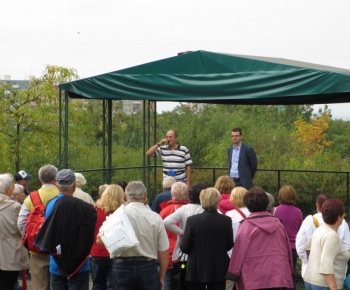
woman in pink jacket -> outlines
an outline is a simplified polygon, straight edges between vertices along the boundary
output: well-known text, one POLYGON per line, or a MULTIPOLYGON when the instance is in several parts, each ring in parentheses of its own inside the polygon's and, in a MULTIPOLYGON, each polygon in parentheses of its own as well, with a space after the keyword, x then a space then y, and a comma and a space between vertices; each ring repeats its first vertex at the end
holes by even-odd
POLYGON ((288 236, 284 227, 280 220, 267 211, 266 208, 269 202, 268 197, 264 190, 260 188, 255 188, 248 190, 243 199, 244 203, 252 214, 239 225, 228 272, 225 278, 236 282, 237 290, 246 289, 293 288, 292 274, 293 270, 293 262, 291 249, 288 236))

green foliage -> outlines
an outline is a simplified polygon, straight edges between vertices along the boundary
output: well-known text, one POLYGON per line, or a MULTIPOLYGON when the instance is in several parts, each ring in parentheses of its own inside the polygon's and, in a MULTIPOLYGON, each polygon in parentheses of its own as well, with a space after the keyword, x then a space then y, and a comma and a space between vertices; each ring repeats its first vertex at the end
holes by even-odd
POLYGON ((53 66, 47 66, 41 78, 31 80, 28 89, 20 89, 12 88, 11 84, 0 84, 0 96, 2 100, 0 104, 0 138, 1 148, 3 155, 3 167, 9 169, 14 167, 14 171, 18 171, 25 164, 27 168, 31 168, 32 164, 47 158, 51 161, 58 150, 56 139, 58 128, 58 90, 57 85, 61 82, 73 80, 78 77, 75 70, 53 66))

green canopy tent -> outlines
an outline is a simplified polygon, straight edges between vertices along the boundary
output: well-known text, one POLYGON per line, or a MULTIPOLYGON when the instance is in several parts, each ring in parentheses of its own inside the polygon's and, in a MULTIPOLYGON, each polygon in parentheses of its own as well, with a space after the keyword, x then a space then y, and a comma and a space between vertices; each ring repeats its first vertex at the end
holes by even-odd
MULTIPOLYGON (((146 110, 145 112, 146 102, 153 101, 166 101, 229 104, 316 104, 350 102, 350 70, 324 66, 301 62, 282 59, 214 53, 205 51, 197 51, 104 74, 59 85, 61 97, 61 90, 65 91, 66 112, 65 116, 64 153, 65 168, 68 166, 68 109, 68 97, 73 98, 100 99, 108 102, 108 161, 109 183, 112 169, 111 154, 112 143, 111 132, 112 114, 111 105, 112 100, 144 100, 144 152, 146 141, 146 110)), ((150 168, 148 160, 148 167, 144 158, 143 168, 150 168)), ((156 110, 154 105, 154 120, 156 115, 156 110)), ((150 111, 148 111, 148 123, 150 119, 150 111)), ((59 159, 61 163, 61 148, 59 159)), ((62 133, 60 128, 60 142, 62 133)), ((148 143, 150 143, 150 138, 148 134, 148 143)), ((62 117, 60 113, 60 125, 62 117)), ((154 140, 156 134, 154 129, 154 140)), ((150 110, 150 106, 146 107, 150 110)))
POLYGON ((281 59, 213 53, 204 51, 194 52, 104 74, 67 83, 61 84, 60 88, 66 91, 71 98, 85 98, 94 99, 167 101, 236 104, 306 104, 350 102, 350 70, 343 69, 281 59))

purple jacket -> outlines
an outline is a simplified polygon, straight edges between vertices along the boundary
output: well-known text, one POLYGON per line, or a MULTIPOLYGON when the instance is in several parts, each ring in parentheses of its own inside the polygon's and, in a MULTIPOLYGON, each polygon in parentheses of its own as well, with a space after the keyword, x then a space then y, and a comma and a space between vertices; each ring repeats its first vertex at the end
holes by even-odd
POLYGON ((279 219, 264 211, 253 213, 245 220, 240 224, 234 246, 226 279, 236 281, 237 290, 248 289, 275 288, 280 287, 293 288, 292 274, 293 270, 293 261, 291 249, 288 236, 283 225, 279 219))
POLYGON ((300 209, 293 206, 294 205, 288 205, 282 204, 277 207, 275 212, 275 216, 281 219, 288 235, 292 249, 296 249, 295 242, 296 240, 296 236, 301 226, 303 220, 302 217, 302 213, 300 209))

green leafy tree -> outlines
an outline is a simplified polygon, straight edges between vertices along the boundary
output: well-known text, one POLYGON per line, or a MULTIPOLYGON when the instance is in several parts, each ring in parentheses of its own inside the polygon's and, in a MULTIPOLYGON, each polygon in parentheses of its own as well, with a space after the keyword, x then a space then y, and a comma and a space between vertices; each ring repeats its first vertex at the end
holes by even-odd
POLYGON ((31 80, 27 89, 15 89, 9 84, 0 84, 0 96, 2 100, 0 104, 0 129, 1 150, 4 156, 3 165, 7 169, 13 168, 17 172, 21 167, 23 163, 28 164, 30 160, 38 160, 32 157, 37 157, 39 152, 43 156, 51 155, 54 151, 57 155, 58 101, 58 84, 62 82, 70 81, 78 77, 75 69, 69 69, 56 66, 47 66, 42 76, 31 80))

